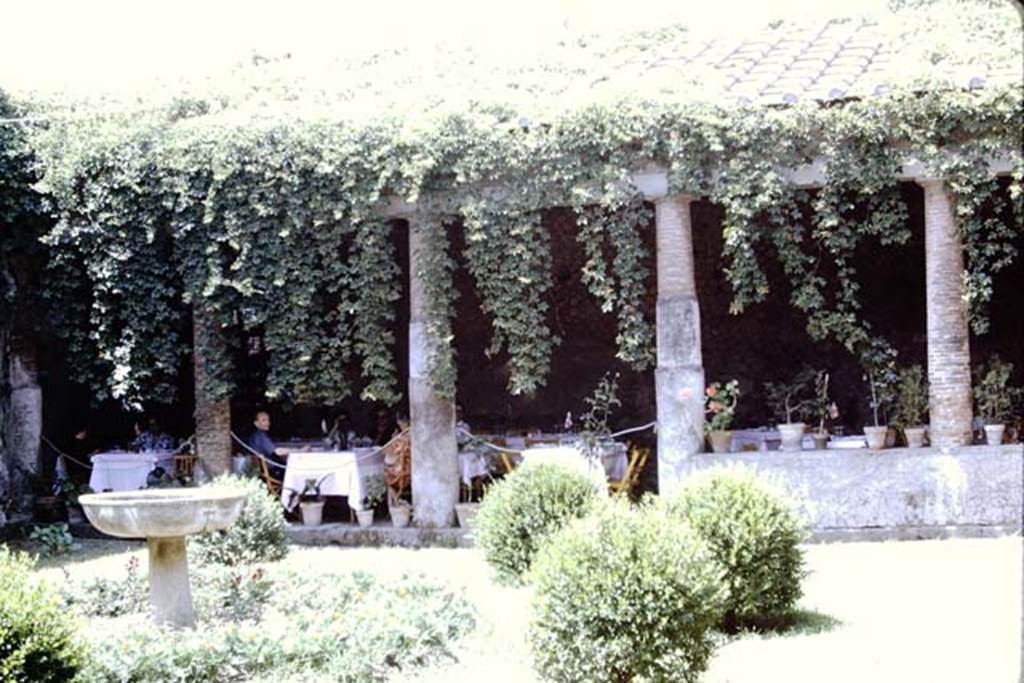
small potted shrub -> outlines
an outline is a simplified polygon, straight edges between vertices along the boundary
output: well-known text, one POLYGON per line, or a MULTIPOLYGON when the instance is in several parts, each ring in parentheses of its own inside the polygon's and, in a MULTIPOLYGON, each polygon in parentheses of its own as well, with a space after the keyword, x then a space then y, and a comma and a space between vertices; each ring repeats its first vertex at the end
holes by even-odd
POLYGON ((907 368, 900 373, 895 403, 895 422, 902 430, 908 447, 913 448, 923 447, 927 428, 926 417, 929 408, 928 385, 925 379, 923 368, 919 365, 914 365, 907 368))
POLYGON ((376 506, 383 501, 387 493, 387 488, 382 477, 378 475, 374 475, 364 478, 364 484, 363 495, 355 512, 359 526, 364 528, 372 526, 376 506))
POLYGON ((731 452, 732 434, 729 430, 733 419, 738 398, 740 394, 737 380, 731 380, 723 386, 720 382, 716 382, 707 387, 705 393, 705 413, 708 417, 705 423, 705 429, 714 453, 726 453, 731 452))
POLYGON ((1002 443, 1006 422, 1010 421, 1015 400, 1019 398, 1022 391, 1018 388, 1010 388, 1009 383, 1013 370, 1013 365, 1003 361, 997 356, 993 356, 984 370, 978 373, 973 390, 976 414, 982 419, 987 445, 998 445, 1002 443))
POLYGON ((814 391, 814 397, 810 405, 810 415, 817 423, 817 430, 811 434, 816 450, 825 450, 829 439, 829 434, 826 424, 828 420, 836 420, 839 415, 837 406, 830 398, 829 389, 830 374, 826 371, 816 372, 814 391))
POLYGON ((782 421, 777 425, 782 441, 781 449, 787 451, 798 451, 802 449, 802 440, 806 426, 804 422, 793 420, 802 416, 813 403, 814 384, 817 373, 812 369, 799 372, 792 382, 765 383, 765 388, 768 399, 774 410, 777 418, 782 421))
POLYGON ((886 414, 893 401, 894 389, 898 379, 895 363, 895 352, 883 342, 875 340, 866 351, 862 361, 865 369, 864 379, 869 389, 869 405, 872 411, 873 425, 865 425, 864 432, 868 448, 872 450, 880 450, 885 447, 889 429, 886 425, 886 414))
POLYGON ((308 526, 319 526, 322 522, 322 516, 324 504, 324 499, 322 495, 320 486, 321 482, 314 479, 306 479, 303 490, 300 495, 300 507, 303 525, 308 526))

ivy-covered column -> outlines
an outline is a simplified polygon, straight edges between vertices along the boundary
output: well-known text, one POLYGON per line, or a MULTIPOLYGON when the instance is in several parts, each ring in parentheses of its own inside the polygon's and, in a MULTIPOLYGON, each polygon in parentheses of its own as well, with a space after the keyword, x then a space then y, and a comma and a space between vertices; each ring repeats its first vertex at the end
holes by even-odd
POLYGON ((939 447, 970 445, 972 438, 972 402, 968 322, 965 308, 963 250, 956 224, 952 198, 942 179, 922 179, 917 182, 924 188, 927 329, 930 426, 930 438, 933 445, 939 447))
POLYGON ((657 307, 656 312, 657 342, 656 397, 657 403, 659 492, 670 493, 678 486, 682 462, 688 456, 702 450, 704 411, 704 376, 701 347, 700 318, 695 279, 690 210, 692 197, 685 195, 655 197, 657 264, 657 307))
POLYGON ((214 477, 229 472, 231 468, 231 419, 230 400, 226 398, 213 400, 207 396, 207 378, 206 359, 203 352, 204 344, 202 340, 206 339, 209 332, 198 307, 193 307, 193 362, 195 407, 194 411, 196 452, 204 466, 205 472, 214 477))
POLYGON ((419 527, 452 527, 454 520, 454 506, 458 502, 459 482, 454 403, 438 393, 429 376, 430 350, 440 345, 428 338, 430 308, 426 300, 423 261, 426 250, 426 231, 431 228, 413 216, 408 217, 410 266, 409 379, 409 400, 411 427, 412 465, 412 490, 415 520, 419 527))
POLYGON ((40 472, 40 442, 42 431, 42 418, 43 404, 42 391, 37 382, 37 371, 35 350, 24 338, 12 337, 10 342, 9 369, 9 384, 10 390, 5 429, 5 441, 9 454, 9 485, 15 509, 26 509, 30 502, 31 482, 40 472))

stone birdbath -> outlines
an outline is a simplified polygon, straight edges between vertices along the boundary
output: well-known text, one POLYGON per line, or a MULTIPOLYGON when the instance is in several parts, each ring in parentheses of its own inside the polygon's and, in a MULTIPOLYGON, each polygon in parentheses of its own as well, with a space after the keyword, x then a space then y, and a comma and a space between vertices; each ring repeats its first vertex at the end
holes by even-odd
POLYGON ((242 509, 245 493, 227 488, 210 487, 182 489, 158 489, 81 495, 78 501, 91 524, 104 533, 121 538, 146 538, 148 543, 150 596, 154 622, 189 628, 195 623, 190 585, 185 540, 185 536, 202 532, 225 529, 235 522, 242 509))

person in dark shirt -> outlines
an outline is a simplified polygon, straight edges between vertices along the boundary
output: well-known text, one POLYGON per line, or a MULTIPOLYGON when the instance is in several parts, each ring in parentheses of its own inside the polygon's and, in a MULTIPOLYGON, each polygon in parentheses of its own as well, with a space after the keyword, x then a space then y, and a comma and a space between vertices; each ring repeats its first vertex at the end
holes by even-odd
POLYGON ((269 435, 270 423, 270 415, 265 411, 258 411, 254 419, 254 429, 247 442, 249 447, 254 451, 261 454, 267 459, 271 474, 275 478, 282 479, 284 471, 284 461, 278 454, 276 446, 269 435))

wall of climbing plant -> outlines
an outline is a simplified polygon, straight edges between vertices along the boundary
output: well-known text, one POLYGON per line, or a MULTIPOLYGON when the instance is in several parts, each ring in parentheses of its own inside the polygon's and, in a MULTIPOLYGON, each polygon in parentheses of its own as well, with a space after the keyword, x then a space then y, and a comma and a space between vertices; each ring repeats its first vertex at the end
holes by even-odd
POLYGON ((859 245, 902 243, 909 235, 899 185, 902 163, 911 157, 946 180, 955 197, 966 257, 968 301, 975 333, 984 332, 993 275, 1016 258, 1022 238, 1024 164, 1020 152, 1021 91, 1017 87, 894 89, 870 98, 772 108, 684 99, 675 92, 625 92, 563 102, 560 90, 532 97, 428 98, 414 117, 408 107, 357 108, 359 93, 341 88, 333 95, 299 93, 272 79, 261 89, 190 92, 121 108, 35 103, 43 120, 27 128, 54 228, 43 238, 51 253, 46 287, 82 381, 125 403, 174 399, 174 379, 190 349, 190 313, 198 309, 218 333, 201 338, 214 396, 232 392, 237 354, 255 345, 269 353, 266 393, 270 398, 336 403, 351 394, 393 404, 400 396, 394 354, 396 305, 403 285, 393 245, 405 229, 380 212, 393 198, 409 202, 427 239, 416 265, 426 284, 433 337, 429 370, 439 392, 454 397, 456 365, 452 357, 453 255, 447 231, 455 218, 464 231, 463 257, 491 326, 489 351, 508 362, 508 392, 528 395, 546 382, 556 336, 544 300, 552 284, 549 240, 540 217, 548 207, 571 207, 577 218, 578 238, 587 259, 581 277, 606 313, 616 317, 619 359, 640 370, 651 366, 654 330, 641 305, 652 261, 639 232, 651 219, 630 174, 653 164, 667 170, 670 190, 708 198, 723 208, 723 262, 737 315, 769 295, 762 259, 767 245, 790 279, 790 303, 805 315, 811 337, 839 341, 856 355, 875 356, 880 339, 862 314, 853 255, 859 245), (824 183, 814 191, 793 185, 783 170, 820 161, 824 183), (1013 173, 998 191, 986 165, 993 156, 1009 158, 1013 173))

